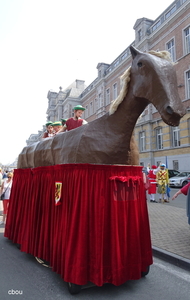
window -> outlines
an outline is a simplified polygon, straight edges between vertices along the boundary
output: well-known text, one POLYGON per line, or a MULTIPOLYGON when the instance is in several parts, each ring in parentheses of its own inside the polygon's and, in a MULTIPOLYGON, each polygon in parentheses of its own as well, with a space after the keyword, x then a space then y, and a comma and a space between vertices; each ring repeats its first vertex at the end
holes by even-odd
POLYGON ((190 98, 190 71, 186 72, 186 88, 187 98, 190 98))
POLYGON ((117 97, 117 84, 116 82, 113 86, 113 99, 114 101, 117 97))
POLYGON ((114 63, 114 67, 115 67, 119 64, 119 60, 118 60, 114 63))
POLYGON ((152 31, 154 31, 161 25, 161 21, 160 20, 152 27, 152 31))
POLYGON ((184 30, 184 40, 185 50, 185 54, 186 54, 190 53, 190 26, 184 30))
MULTIPOLYGON (((179 170, 179 162, 177 160, 173 160, 173 169, 175 170, 179 170)), ((175 175, 174 174, 174 176, 175 176, 175 175)))
POLYGON ((157 150, 159 150, 163 149, 163 141, 162 128, 160 127, 158 128, 156 128, 156 146, 157 150))
POLYGON ((146 147, 145 146, 145 131, 141 131, 143 132, 139 132, 139 146, 140 152, 145 151, 146 147))
POLYGON ((166 19, 170 17, 176 10, 176 6, 175 6, 169 10, 165 15, 165 17, 166 19))
POLYGON ((179 131, 180 131, 179 127, 172 127, 172 146, 175 147, 179 147, 180 145, 180 140, 179 131))
POLYGON ((123 54, 121 58, 122 60, 129 56, 129 50, 128 48, 124 54, 123 54))
POLYGON ((171 57, 172 61, 175 61, 175 52, 174 39, 173 39, 167 43, 166 46, 168 52, 170 52, 171 57))
POLYGON ((110 102, 110 89, 107 89, 106 92, 106 104, 107 106, 110 102))
POLYGON ((141 41, 142 37, 142 32, 141 28, 138 32, 138 41, 141 41))
MULTIPOLYGON (((74 114, 73 108, 71 104, 68 104, 67 108, 68 114, 69 116, 73 116, 74 114)), ((57 118, 58 120, 61 118, 57 118)))
POLYGON ((95 101, 95 111, 99 110, 98 109, 98 100, 97 99, 93 100, 95 101))
POLYGON ((190 118, 188 118, 187 121, 187 127, 188 131, 189 143, 190 145, 190 118))
POLYGON ((85 114, 86 119, 88 116, 88 105, 86 105, 85 114))
POLYGON ((102 95, 101 92, 98 96, 98 108, 102 107, 102 95))
POLYGON ((90 117, 93 113, 93 104, 94 103, 90 102, 89 111, 89 112, 90 117))

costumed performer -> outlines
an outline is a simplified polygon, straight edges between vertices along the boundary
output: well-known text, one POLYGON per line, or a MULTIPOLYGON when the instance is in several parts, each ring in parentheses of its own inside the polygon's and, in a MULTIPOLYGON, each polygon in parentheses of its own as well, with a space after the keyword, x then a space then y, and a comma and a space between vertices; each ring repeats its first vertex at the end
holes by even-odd
POLYGON ((62 124, 62 126, 64 126, 67 120, 67 119, 62 118, 61 120, 62 124))
POLYGON ((88 123, 87 121, 81 118, 82 115, 85 109, 85 108, 80 105, 78 105, 73 108, 74 110, 74 116, 71 118, 67 119, 66 123, 65 124, 61 130, 58 131, 60 132, 69 131, 79 127, 88 123))
POLYGON ((54 123, 50 121, 46 123, 46 130, 43 135, 42 138, 43 139, 49 137, 53 137, 55 133, 54 132, 54 131, 52 124, 54 123))
POLYGON ((150 202, 152 202, 157 203, 156 198, 155 200, 156 188, 156 183, 157 183, 156 179, 156 175, 160 168, 158 166, 158 168, 154 165, 153 164, 151 168, 150 169, 150 164, 149 163, 147 169, 148 173, 148 176, 147 174, 149 181, 150 185, 148 189, 148 193, 150 196, 150 202))
POLYGON ((55 135, 59 133, 62 128, 62 124, 61 121, 56 121, 52 124, 55 134, 55 135))
POLYGON ((167 190, 167 185, 169 182, 168 171, 166 169, 166 165, 162 163, 161 165, 160 163, 160 169, 157 173, 156 176, 158 187, 157 191, 159 195, 159 202, 169 202, 169 200, 167 200, 167 194, 166 196, 167 190))

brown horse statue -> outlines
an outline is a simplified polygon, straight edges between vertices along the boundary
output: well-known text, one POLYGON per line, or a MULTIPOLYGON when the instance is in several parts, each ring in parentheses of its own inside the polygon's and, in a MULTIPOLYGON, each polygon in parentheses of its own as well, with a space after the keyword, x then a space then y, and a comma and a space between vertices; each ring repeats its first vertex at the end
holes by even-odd
POLYGON ((25 147, 20 154, 18 160, 18 168, 31 168, 41 166, 72 163, 112 164, 121 164, 128 165, 139 164, 138 159, 138 151, 134 144, 133 131, 137 120, 149 103, 152 103, 157 109, 165 123, 171 126, 178 126, 181 118, 184 116, 185 112, 177 90, 177 81, 175 69, 166 51, 157 52, 153 51, 146 53, 140 51, 131 46, 130 48, 133 60, 130 68, 126 71, 122 77, 123 81, 123 87, 117 99, 111 103, 110 111, 102 117, 71 131, 58 134, 52 138, 47 138, 41 141, 25 147))

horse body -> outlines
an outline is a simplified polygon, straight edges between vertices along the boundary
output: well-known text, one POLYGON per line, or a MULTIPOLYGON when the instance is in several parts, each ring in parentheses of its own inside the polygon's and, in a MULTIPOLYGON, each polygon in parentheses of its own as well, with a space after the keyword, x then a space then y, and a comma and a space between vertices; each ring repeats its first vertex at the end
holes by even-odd
POLYGON ((18 163, 18 168, 25 168, 52 165, 56 164, 77 163, 114 164, 138 164, 138 151, 134 142, 133 131, 137 120, 148 104, 152 103, 157 109, 165 123, 171 126, 178 126, 181 118, 185 113, 177 89, 177 84, 176 73, 172 63, 166 59, 150 53, 143 53, 131 46, 131 52, 133 59, 132 65, 130 69, 130 78, 124 87, 128 91, 121 97, 120 95, 111 105, 110 112, 98 119, 71 131, 58 134, 52 138, 47 138, 30 146, 25 147, 19 156, 18 163))

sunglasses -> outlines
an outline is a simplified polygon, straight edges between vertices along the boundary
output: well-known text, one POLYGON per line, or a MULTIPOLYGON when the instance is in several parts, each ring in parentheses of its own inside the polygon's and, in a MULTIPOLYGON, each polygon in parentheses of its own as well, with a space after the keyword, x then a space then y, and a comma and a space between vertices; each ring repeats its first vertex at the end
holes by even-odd
POLYGON ((8 178, 13 178, 9 176, 8 178))

